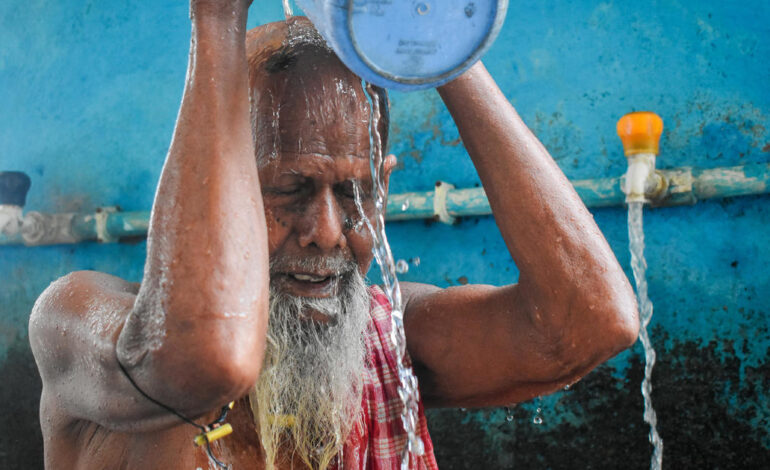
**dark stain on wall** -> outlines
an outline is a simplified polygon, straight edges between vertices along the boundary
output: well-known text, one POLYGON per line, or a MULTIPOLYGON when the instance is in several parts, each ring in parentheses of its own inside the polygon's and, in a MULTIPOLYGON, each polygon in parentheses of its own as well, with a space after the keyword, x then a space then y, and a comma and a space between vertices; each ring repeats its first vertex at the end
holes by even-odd
MULTIPOLYGON (((623 377, 608 365, 601 366, 562 395, 558 402, 559 416, 574 416, 558 425, 548 426, 549 413, 554 417, 555 411, 544 407, 545 425, 532 425, 532 412, 520 408, 514 409, 514 420, 510 423, 496 410, 465 412, 457 410, 430 410, 427 415, 441 470, 478 468, 489 469, 648 469, 652 449, 647 440, 648 427, 642 420, 642 399, 639 391, 643 372, 641 354, 632 354, 623 377)), ((730 341, 693 342, 666 342, 667 336, 657 331, 657 343, 672 345, 659 353, 653 377, 653 402, 658 413, 659 431, 665 442, 664 465, 668 468, 750 469, 763 468, 770 459, 770 450, 762 443, 770 441, 770 417, 762 397, 770 387, 770 363, 765 361, 754 367, 742 365, 739 352, 730 341), (731 405, 729 399, 740 400, 731 405)), ((25 338, 14 343, 0 369, 3 385, 0 389, 0 400, 5 404, 0 420, 0 469, 35 469, 43 467, 42 437, 37 416, 41 384, 28 343, 25 338)))
MULTIPOLYGON (((534 426, 530 410, 515 409, 512 423, 491 410, 464 412, 457 410, 430 410, 428 417, 439 465, 442 470, 477 468, 492 469, 649 469, 652 448, 647 439, 648 427, 642 418, 643 405, 640 388, 643 371, 642 354, 633 354, 624 379, 606 364, 600 367, 574 386, 559 399, 560 415, 577 417, 555 426, 534 426)), ((761 398, 770 385, 770 364, 766 361, 758 367, 745 367, 741 381, 741 359, 729 343, 712 341, 707 344, 688 341, 666 343, 673 346, 659 354, 653 374, 653 403, 658 416, 658 429, 664 441, 664 468, 752 469, 765 468, 770 458, 770 449, 762 444, 769 442, 770 424, 766 404, 761 404, 761 398), (730 405, 728 400, 736 397, 741 401, 730 405)), ((657 334, 659 344, 664 344, 665 335, 657 334)), ((549 411, 546 407, 543 412, 547 422, 549 411)))
POLYGON ((16 341, 7 351, 7 356, 0 366, 0 379, 3 383, 0 387, 0 401, 2 405, 0 415, 0 469, 43 469, 43 443, 39 420, 39 400, 42 387, 38 372, 27 339, 23 338, 16 341))

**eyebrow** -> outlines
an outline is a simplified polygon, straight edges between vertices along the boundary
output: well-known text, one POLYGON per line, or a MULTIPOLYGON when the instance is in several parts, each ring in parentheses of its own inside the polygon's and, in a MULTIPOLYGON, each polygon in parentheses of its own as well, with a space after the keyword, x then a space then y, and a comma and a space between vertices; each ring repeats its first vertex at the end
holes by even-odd
POLYGON ((334 158, 344 158, 353 159, 361 162, 363 166, 350 168, 354 171, 346 177, 338 180, 343 181, 353 179, 361 181, 365 181, 370 179, 368 160, 369 158, 354 154, 335 157, 326 154, 310 153, 284 152, 296 156, 297 162, 294 167, 278 169, 276 172, 276 177, 289 176, 309 177, 311 178, 316 177, 320 174, 330 174, 335 175, 335 180, 338 173, 334 165, 334 158))

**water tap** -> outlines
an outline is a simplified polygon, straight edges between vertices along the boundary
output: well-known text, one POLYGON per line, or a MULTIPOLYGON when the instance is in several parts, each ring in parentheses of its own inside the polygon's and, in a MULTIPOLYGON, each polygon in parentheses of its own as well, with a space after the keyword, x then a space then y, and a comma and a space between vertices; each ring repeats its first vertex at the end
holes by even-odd
POLYGON ((628 169, 623 179, 622 188, 626 196, 626 202, 653 202, 665 193, 667 185, 666 179, 655 170, 656 157, 659 152, 659 141, 663 128, 663 120, 653 112, 633 112, 623 116, 617 123, 617 132, 623 144, 625 154, 628 160, 628 169))

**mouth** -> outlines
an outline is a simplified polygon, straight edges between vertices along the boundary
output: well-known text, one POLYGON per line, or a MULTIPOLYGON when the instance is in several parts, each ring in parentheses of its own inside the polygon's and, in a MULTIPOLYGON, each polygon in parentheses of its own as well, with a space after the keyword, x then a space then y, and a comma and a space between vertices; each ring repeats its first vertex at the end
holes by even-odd
POLYGON ((338 288, 345 273, 318 273, 296 272, 273 273, 274 278, 278 281, 282 289, 293 295, 303 297, 326 298, 336 296, 338 292, 338 288))
POLYGON ((324 282, 330 279, 333 276, 324 276, 311 274, 295 273, 291 273, 287 275, 296 280, 302 282, 308 282, 316 284, 324 282))

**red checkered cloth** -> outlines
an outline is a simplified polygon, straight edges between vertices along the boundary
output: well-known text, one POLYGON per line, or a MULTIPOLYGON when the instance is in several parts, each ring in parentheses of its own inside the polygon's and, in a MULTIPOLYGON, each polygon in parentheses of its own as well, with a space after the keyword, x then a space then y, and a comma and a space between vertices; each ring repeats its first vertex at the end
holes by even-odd
MULTIPOLYGON (((396 470, 400 468, 401 455, 406 445, 407 438, 400 416, 402 404, 398 394, 398 381, 397 353, 390 341, 391 321, 391 306, 381 288, 375 286, 370 288, 371 304, 371 320, 365 340, 368 353, 364 382, 362 405, 363 415, 361 422, 354 427, 341 455, 343 462, 340 467, 345 470, 396 470)), ((423 441, 425 449, 424 455, 416 458, 411 458, 409 468, 416 470, 438 470, 433 450, 433 446, 429 435, 422 400, 419 401, 418 431, 423 441)), ((406 361, 411 365, 408 355, 406 361)))

